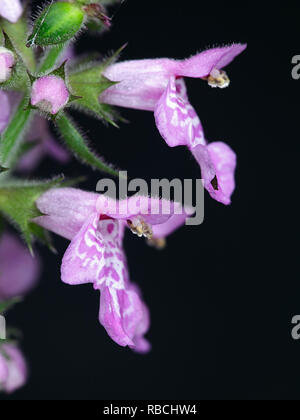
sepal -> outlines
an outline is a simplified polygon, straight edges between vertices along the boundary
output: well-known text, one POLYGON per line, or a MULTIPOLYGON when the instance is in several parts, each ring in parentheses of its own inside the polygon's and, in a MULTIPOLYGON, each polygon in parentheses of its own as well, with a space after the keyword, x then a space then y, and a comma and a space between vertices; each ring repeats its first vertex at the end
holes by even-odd
POLYGON ((102 119, 117 127, 117 125, 114 120, 114 116, 116 115, 110 106, 99 102, 99 97, 103 91, 116 84, 105 77, 103 73, 107 67, 113 63, 117 58, 126 45, 124 45, 115 53, 110 57, 101 63, 91 63, 83 65, 77 70, 73 71, 70 69, 68 80, 70 88, 73 94, 82 97, 73 104, 79 109, 93 115, 94 117, 102 119))
POLYGON ((49 189, 60 186, 63 180, 62 176, 51 180, 43 181, 23 181, 15 179, 5 179, 5 181, 0 183, 0 214, 17 228, 21 232, 28 247, 31 253, 33 253, 32 247, 34 239, 37 239, 48 246, 52 251, 54 250, 48 232, 31 221, 32 219, 41 215, 35 204, 40 195, 49 189))

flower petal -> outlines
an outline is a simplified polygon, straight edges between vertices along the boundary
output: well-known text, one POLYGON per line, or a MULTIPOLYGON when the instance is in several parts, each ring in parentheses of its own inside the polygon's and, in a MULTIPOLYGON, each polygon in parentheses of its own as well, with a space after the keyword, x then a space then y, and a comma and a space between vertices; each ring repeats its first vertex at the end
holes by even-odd
POLYGON ((91 282, 97 290, 105 286, 112 286, 118 289, 124 288, 127 272, 126 261, 119 243, 119 236, 118 221, 110 220, 99 221, 99 215, 93 214, 86 221, 79 232, 75 235, 64 256, 62 262, 61 273, 62 281, 69 284, 74 285, 82 284, 91 282))
POLYGON ((141 301, 137 293, 133 290, 128 289, 120 290, 110 287, 104 287, 101 292, 100 307, 99 319, 101 324, 102 324, 111 338, 118 344, 122 346, 128 346, 135 347, 134 339, 137 329, 143 320, 144 314, 144 309, 141 301))
POLYGON ((100 97, 100 101, 108 104, 130 108, 153 111, 157 102, 165 89, 168 83, 169 78, 172 74, 176 74, 177 63, 175 60, 163 59, 148 59, 144 60, 134 60, 117 63, 107 68, 104 74, 110 81, 120 82, 104 91, 100 97))
POLYGON ((19 19, 23 12, 20 0, 1 0, 0 3, 0 15, 8 20, 12 23, 15 23, 19 19))
POLYGON ((7 361, 5 357, 0 353, 0 392, 8 377, 8 372, 7 361))
POLYGON ((190 149, 199 164, 201 168, 201 175, 204 182, 204 186, 212 197, 216 200, 226 205, 230 204, 231 200, 230 198, 235 186, 234 177, 234 173, 236 165, 236 155, 229 146, 221 142, 214 142, 216 143, 211 143, 207 146, 198 145, 197 147, 190 149))
POLYGON ((3 350, 5 354, 8 358, 6 361, 8 372, 7 377, 3 385, 4 390, 8 393, 11 393, 23 386, 27 380, 28 374, 26 362, 22 353, 18 348, 11 344, 3 344, 1 350, 3 350))
POLYGON ((32 288, 33 288, 38 279, 40 271, 40 265, 38 257, 33 258, 26 247, 12 235, 6 233, 1 236, 0 243, 0 300, 10 299, 17 296, 21 296, 27 293, 32 288))
POLYGON ((7 94, 5 92, 1 91, 0 92, 0 111, 1 109, 0 116, 0 134, 3 132, 6 127, 9 121, 11 109, 9 98, 7 94))
POLYGON ((227 199, 230 204, 230 198, 235 188, 235 181, 234 176, 236 165, 236 155, 232 149, 226 144, 222 142, 213 142, 208 145, 208 149, 215 167, 219 186, 220 186, 220 193, 219 198, 221 202, 225 202, 227 199), (222 192, 223 198, 221 195, 222 192))
POLYGON ((71 188, 53 188, 40 196, 36 202, 38 209, 46 216, 41 216, 34 219, 34 222, 51 231, 68 239, 72 239, 78 232, 89 216, 96 213, 96 205, 99 195, 95 193, 86 192, 79 189, 71 188))
POLYGON ((182 84, 180 81, 177 88, 175 77, 172 76, 169 81, 167 88, 156 105, 154 113, 157 127, 161 135, 169 146, 172 147, 182 145, 186 145, 190 147, 194 147, 198 144, 205 144, 204 134, 202 126, 196 112, 190 103, 183 97, 186 96, 184 91, 183 96, 178 92, 182 90, 182 84))
POLYGON ((180 203, 172 202, 166 199, 161 199, 157 197, 153 197, 138 195, 133 196, 127 199, 117 201, 104 195, 98 195, 97 208, 98 213, 107 215, 115 219, 124 220, 132 220, 140 216, 149 224, 154 225, 164 223, 174 214, 182 214, 184 211, 180 203))
POLYGON ((179 227, 183 226, 187 217, 187 213, 185 213, 181 215, 174 215, 166 222, 159 225, 157 225, 153 226, 153 237, 158 239, 167 237, 169 235, 179 228, 179 227))
POLYGON ((240 54, 246 49, 247 45, 245 44, 233 44, 228 46, 209 49, 181 62, 181 64, 177 71, 177 76, 180 76, 196 78, 202 78, 207 76, 211 73, 213 69, 221 69, 228 65, 234 58, 240 54))

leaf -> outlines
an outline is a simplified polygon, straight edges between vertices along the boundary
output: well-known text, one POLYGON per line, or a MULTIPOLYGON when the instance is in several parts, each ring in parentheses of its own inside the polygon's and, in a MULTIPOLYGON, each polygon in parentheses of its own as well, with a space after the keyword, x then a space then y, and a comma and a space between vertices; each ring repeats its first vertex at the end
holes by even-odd
POLYGON ((83 23, 84 17, 84 13, 77 5, 65 2, 53 3, 53 0, 50 5, 45 8, 36 20, 31 34, 26 45, 30 47, 34 45, 45 46, 62 44, 73 38, 80 29, 83 23))
POLYGON ((21 298, 17 298, 19 297, 4 301, 1 301, 0 304, 0 314, 2 314, 12 307, 16 304, 20 302, 21 300, 21 298))
POLYGON ((4 46, 5 38, 4 40, 4 35, 1 28, 0 29, 0 46, 4 46))
POLYGON ((81 135, 74 124, 69 117, 62 112, 60 116, 56 121, 57 127, 69 150, 81 161, 89 165, 94 168, 110 174, 118 177, 118 172, 106 163, 91 150, 87 144, 87 140, 81 135))
POLYGON ((35 72, 35 60, 33 51, 25 46, 25 41, 27 37, 27 30, 26 13, 24 13, 22 17, 17 22, 13 24, 8 21, 3 19, 1 23, 3 30, 9 38, 17 53, 22 59, 25 65, 30 72, 35 72))
POLYGON ((58 177, 52 180, 31 182, 12 179, 0 184, 0 213, 20 230, 31 252, 33 239, 36 238, 47 245, 51 249, 53 250, 48 232, 31 221, 33 218, 41 215, 35 204, 38 197, 47 190, 54 187, 58 187, 63 180, 63 177, 58 177))
POLYGON ((13 166, 16 160, 19 155, 23 140, 26 133, 26 128, 30 122, 30 118, 31 110, 26 108, 28 104, 28 99, 25 95, 21 101, 16 111, 5 130, 2 134, 0 138, 0 166, 3 168, 9 168, 13 166))

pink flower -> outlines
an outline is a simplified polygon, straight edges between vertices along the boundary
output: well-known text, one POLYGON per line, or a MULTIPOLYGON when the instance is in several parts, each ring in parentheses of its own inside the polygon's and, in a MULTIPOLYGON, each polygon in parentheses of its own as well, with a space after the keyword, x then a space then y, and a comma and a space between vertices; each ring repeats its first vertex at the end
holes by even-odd
POLYGON ((225 204, 229 204, 231 195, 235 187, 234 174, 236 163, 236 157, 233 151, 225 144, 220 142, 207 145, 201 123, 193 107, 189 102, 183 77, 189 77, 205 79, 212 87, 227 87, 230 80, 222 69, 246 48, 246 45, 238 44, 208 50, 182 61, 163 59, 132 61, 114 64, 107 69, 104 74, 107 78, 118 83, 104 91, 100 97, 100 101, 108 104, 145 110, 154 111, 157 128, 164 139, 170 147, 182 145, 186 146, 190 149, 200 166, 205 187, 213 198, 225 204))
POLYGON ((10 79, 11 75, 12 67, 14 66, 15 62, 15 57, 12 51, 11 51, 6 48, 0 46, 0 83, 6 82, 6 81, 10 79))
POLYGON ((0 301, 10 299, 18 296, 22 296, 34 287, 38 279, 40 271, 40 265, 37 257, 33 258, 26 247, 14 236, 5 232, 0 238, 0 301))
MULTIPOLYGON (((62 163, 66 163, 70 157, 68 153, 60 146, 57 143, 54 139, 48 127, 47 120, 37 115, 33 120, 31 124, 31 129, 26 137, 27 142, 37 141, 37 145, 36 145, 21 157, 18 163, 18 169, 22 171, 32 171, 46 155, 53 157, 56 160, 62 163)), ((19 99, 18 95, 14 92, 6 92, 0 91, 0 107, 1 111, 0 116, 0 134, 4 131, 9 121, 11 113, 16 105, 19 99)))
POLYGON ((31 97, 31 104, 38 107, 45 112, 49 112, 54 115, 68 103, 69 99, 69 93, 66 85, 63 79, 60 77, 52 75, 44 76, 35 81, 32 86, 31 97))
POLYGON ((27 367, 26 362, 23 355, 19 349, 15 345, 11 344, 4 344, 0 346, 0 391, 3 391, 7 393, 11 393, 15 391, 21 387, 26 383, 28 375, 27 367))
POLYGON ((0 16, 1 16, 8 20, 12 23, 15 23, 19 19, 23 12, 20 0, 0 0, 0 16))
MULTIPOLYGON (((140 196, 117 202, 100 195, 70 188, 62 189, 53 189, 43 194, 37 201, 38 208, 45 215, 34 219, 34 222, 72 241, 63 257, 61 271, 62 281, 68 284, 75 285, 87 283, 93 283, 95 289, 101 292, 99 320, 113 340, 121 346, 128 346, 139 352, 145 352, 150 349, 150 345, 144 337, 150 325, 149 314, 138 288, 130 282, 125 254, 121 244, 126 224, 134 233, 152 239, 154 229, 159 226, 164 226, 170 219, 178 217, 184 223, 183 211, 179 215, 180 206, 170 202, 170 214, 163 214, 162 209, 166 202, 162 200, 140 196)), ((158 236, 162 233, 157 231, 158 236)))

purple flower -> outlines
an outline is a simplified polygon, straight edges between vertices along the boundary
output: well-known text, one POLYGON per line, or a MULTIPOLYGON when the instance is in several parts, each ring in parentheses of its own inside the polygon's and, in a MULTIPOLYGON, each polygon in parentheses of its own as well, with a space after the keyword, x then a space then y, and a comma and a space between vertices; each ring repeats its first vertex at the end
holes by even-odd
POLYGON ((122 245, 122 240, 126 224, 137 236, 144 236, 150 239, 172 231, 172 227, 168 226, 164 233, 164 227, 173 218, 172 224, 178 228, 177 217, 183 225, 186 216, 181 210, 179 205, 162 200, 140 196, 117 202, 104 196, 70 188, 53 189, 43 194, 37 201, 38 208, 45 215, 34 219, 34 222, 72 241, 71 242, 62 260, 61 275, 63 281, 68 284, 75 285, 87 283, 93 283, 95 289, 101 292, 99 320, 113 340, 121 346, 128 346, 139 352, 145 352, 150 349, 150 345, 143 335, 148 331, 150 323, 148 310, 142 299, 139 289, 130 282, 125 254, 122 245), (163 206, 169 204, 170 214, 163 214, 163 206))
POLYGON ((35 81, 32 86, 31 97, 31 104, 38 107, 42 110, 50 113, 54 115, 60 110, 68 103, 69 99, 69 93, 66 85, 63 79, 60 77, 52 75, 48 75, 40 78, 35 81))
POLYGON ((26 294, 36 283, 38 279, 40 271, 40 264, 37 257, 33 258, 26 247, 14 236, 5 232, 0 238, 0 301, 9 299, 26 294))
POLYGON ((235 187, 234 174, 236 163, 236 157, 233 151, 226 144, 219 142, 207 145, 201 123, 195 110, 189 102, 183 77, 189 77, 205 79, 212 87, 227 87, 230 79, 222 69, 246 48, 246 45, 234 44, 229 46, 211 49, 203 52, 183 61, 163 59, 132 61, 114 64, 107 69, 104 74, 107 78, 118 83, 104 91, 100 97, 100 101, 108 104, 144 110, 154 111, 157 128, 162 136, 170 147, 182 145, 186 146, 190 149, 200 166, 205 187, 213 198, 225 204, 229 204, 231 195, 235 187))
POLYGON ((12 51, 11 51, 6 48, 0 46, 0 83, 6 82, 10 78, 12 69, 15 63, 15 57, 12 51))
POLYGON ((0 117, 0 134, 6 127, 9 121, 10 115, 10 104, 9 99, 7 94, 0 90, 0 110, 1 108, 0 117))
MULTIPOLYGON (((62 163, 66 163, 70 157, 68 153, 60 146, 57 143, 54 139, 48 127, 47 120, 38 115, 32 120, 31 127, 26 137, 27 142, 38 141, 37 145, 23 155, 18 162, 18 169, 24 171, 32 171, 40 163, 41 159, 47 155, 62 163)), ((9 121, 11 113, 19 100, 19 96, 14 92, 6 92, 0 91, 0 107, 1 111, 0 116, 0 134, 4 131, 9 121)))
POLYGON ((0 0, 0 16, 1 16, 8 20, 12 23, 15 23, 19 19, 23 12, 20 0, 0 0))
POLYGON ((11 393, 15 391, 21 387, 26 383, 28 375, 26 362, 23 355, 19 349, 15 345, 11 344, 4 344, 0 346, 0 391, 3 391, 7 393, 11 393))

